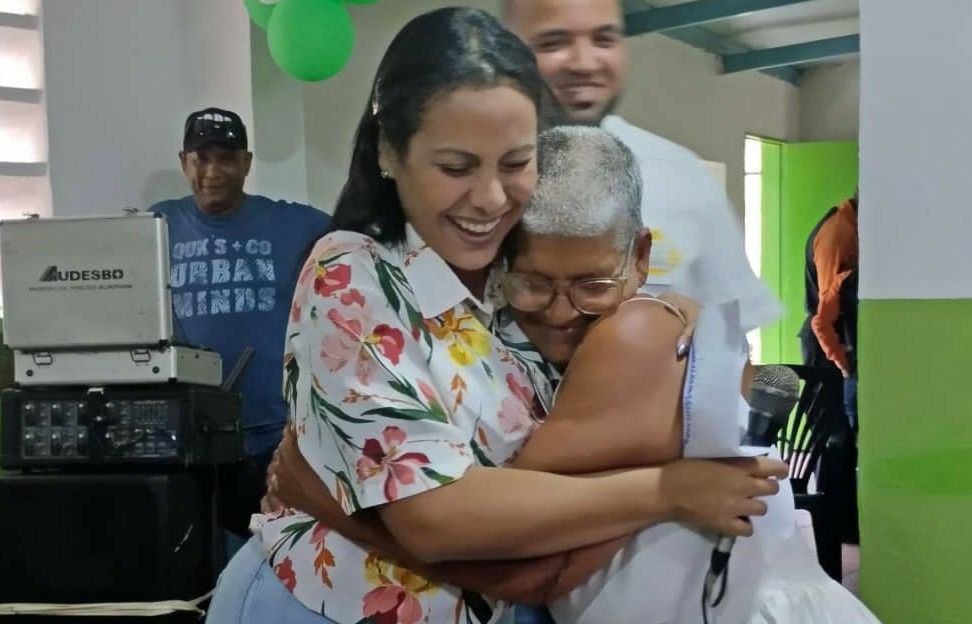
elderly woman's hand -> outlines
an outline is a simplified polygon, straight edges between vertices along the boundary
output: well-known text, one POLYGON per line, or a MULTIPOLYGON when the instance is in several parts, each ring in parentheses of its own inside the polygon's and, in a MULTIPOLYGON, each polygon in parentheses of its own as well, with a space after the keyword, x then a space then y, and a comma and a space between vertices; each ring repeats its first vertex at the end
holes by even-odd
POLYGON ((665 304, 667 308, 682 320, 684 324, 684 328, 676 343, 676 354, 679 359, 685 357, 691 344, 695 328, 699 315, 701 307, 697 301, 689 297, 672 292, 667 292, 654 296, 665 304))
POLYGON ((766 515, 768 507, 760 498, 775 495, 779 490, 778 479, 786 478, 788 471, 786 463, 767 457, 756 457, 719 460, 681 459, 662 466, 661 488, 664 496, 671 504, 677 520, 698 528, 725 535, 740 536, 752 536, 753 527, 746 517, 766 515))
POLYGON ((266 513, 278 511, 285 508, 295 509, 313 515, 318 512, 321 496, 329 496, 327 488, 302 455, 297 444, 297 437, 290 425, 285 428, 283 439, 275 451, 267 472, 267 491, 261 503, 261 512, 266 513))

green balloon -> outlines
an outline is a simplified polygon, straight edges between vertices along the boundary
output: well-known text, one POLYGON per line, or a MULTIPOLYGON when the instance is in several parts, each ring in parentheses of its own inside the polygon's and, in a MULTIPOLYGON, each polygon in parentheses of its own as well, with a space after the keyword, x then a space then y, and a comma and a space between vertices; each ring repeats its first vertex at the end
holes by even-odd
POLYGON ((251 19, 256 25, 265 30, 266 30, 271 16, 275 7, 279 0, 244 0, 244 4, 251 19))
POLYGON ((272 58, 281 69, 295 78, 306 81, 319 81, 332 77, 341 71, 351 56, 354 42, 354 32, 350 16, 339 0, 281 0, 274 10, 267 29, 269 50, 272 58))

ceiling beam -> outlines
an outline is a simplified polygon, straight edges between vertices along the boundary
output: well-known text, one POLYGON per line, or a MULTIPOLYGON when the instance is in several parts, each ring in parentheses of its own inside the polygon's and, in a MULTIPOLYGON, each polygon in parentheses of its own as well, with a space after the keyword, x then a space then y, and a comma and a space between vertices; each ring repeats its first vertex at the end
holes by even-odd
POLYGON ((0 86, 0 101, 30 103, 40 103, 42 99, 42 91, 39 89, 11 87, 6 87, 0 86))
MULTIPOLYGON (((690 27, 684 29, 663 33, 667 37, 680 41, 694 47, 719 56, 722 58, 751 51, 750 48, 727 40, 702 27, 690 27)), ((800 69, 793 67, 779 67, 765 70, 763 73, 797 86, 803 73, 800 69)))
POLYGON ((856 54, 860 52, 860 35, 850 35, 773 48, 723 55, 723 73, 732 73, 756 70, 763 71, 818 61, 840 56, 856 54))
POLYGON ((46 163, 30 162, 6 162, 0 161, 0 176, 7 177, 40 177, 47 174, 47 167, 46 163))
POLYGON ((735 0, 731 2, 724 0, 697 0, 695 1, 671 6, 640 10, 631 12, 626 17, 627 32, 632 35, 673 30, 700 25, 765 10, 801 3, 809 0, 735 0))
MULTIPOLYGON (((733 54, 751 51, 748 47, 721 37, 703 27, 692 26, 660 33, 666 36, 707 52, 723 57, 733 54)), ((763 73, 793 85, 797 85, 803 73, 800 69, 793 67, 782 67, 763 71, 763 73)), ((631 36, 629 19, 632 15, 646 11, 661 10, 652 7, 646 0, 624 0, 626 27, 626 35, 631 36)))
POLYGON ((37 30, 39 25, 39 18, 35 15, 27 15, 8 13, 0 11, 0 26, 23 29, 33 30, 37 30))

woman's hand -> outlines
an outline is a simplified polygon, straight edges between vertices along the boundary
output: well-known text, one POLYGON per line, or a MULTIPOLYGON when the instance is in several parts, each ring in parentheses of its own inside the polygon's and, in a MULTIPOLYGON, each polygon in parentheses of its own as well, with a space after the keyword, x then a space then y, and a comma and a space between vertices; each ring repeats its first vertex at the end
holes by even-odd
POLYGON ((655 297, 662 302, 684 322, 684 328, 676 343, 676 355, 680 359, 686 355, 690 346, 701 307, 697 301, 689 297, 672 292, 667 292, 655 297))
POLYGON ((674 509, 675 519, 701 529, 724 535, 747 536, 752 535, 752 527, 745 517, 766 515, 767 505, 756 498, 777 494, 779 487, 776 478, 785 478, 788 473, 787 465, 780 461, 766 457, 719 460, 684 459, 673 462, 662 467, 661 492, 674 509))

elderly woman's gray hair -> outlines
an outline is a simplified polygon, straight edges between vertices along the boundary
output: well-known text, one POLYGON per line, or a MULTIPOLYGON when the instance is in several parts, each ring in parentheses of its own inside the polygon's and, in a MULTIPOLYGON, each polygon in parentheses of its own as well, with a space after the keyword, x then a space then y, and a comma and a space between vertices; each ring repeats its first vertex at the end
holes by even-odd
POLYGON ((615 247, 624 252, 632 239, 643 226, 641 213, 642 183, 639 167, 631 151, 615 136, 599 128, 587 126, 562 126, 545 131, 540 136, 538 146, 540 179, 522 219, 521 226, 525 233, 566 237, 594 237, 614 233, 615 247))

